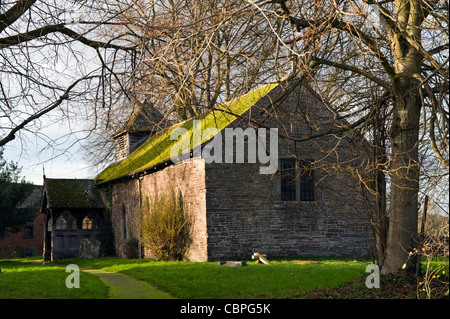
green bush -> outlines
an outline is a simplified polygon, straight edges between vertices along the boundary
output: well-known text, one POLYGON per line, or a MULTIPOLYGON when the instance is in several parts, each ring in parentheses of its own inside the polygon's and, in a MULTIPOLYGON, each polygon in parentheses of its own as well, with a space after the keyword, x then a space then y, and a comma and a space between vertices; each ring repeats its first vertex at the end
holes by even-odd
POLYGON ((144 202, 140 216, 140 239, 145 248, 149 249, 153 258, 160 260, 174 261, 185 259, 187 252, 192 241, 192 220, 186 210, 181 193, 176 193, 171 187, 172 191, 162 195, 156 194, 153 199, 147 198, 144 202))

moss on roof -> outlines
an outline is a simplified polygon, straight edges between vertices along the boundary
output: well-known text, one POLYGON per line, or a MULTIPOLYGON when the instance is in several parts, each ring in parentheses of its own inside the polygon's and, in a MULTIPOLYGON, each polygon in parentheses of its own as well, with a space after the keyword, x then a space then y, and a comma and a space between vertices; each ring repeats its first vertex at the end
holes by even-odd
POLYGON ((103 208, 104 206, 101 196, 94 180, 86 179, 52 179, 46 178, 44 182, 44 193, 47 197, 48 204, 50 208, 103 208))
MULTIPOLYGON (((124 160, 118 163, 112 164, 95 177, 96 179, 103 182, 108 181, 129 175, 170 159, 170 154, 172 147, 179 141, 170 139, 171 133, 178 128, 183 128, 192 133, 195 119, 191 119, 172 126, 160 132, 154 137, 148 140, 124 160)), ((233 100, 218 106, 212 110, 200 116, 197 120, 201 120, 201 128, 202 132, 207 128, 215 128, 219 131, 221 131, 237 118, 245 112, 259 100, 279 84, 273 83, 261 87, 233 100)), ((214 137, 212 135, 207 139, 201 139, 201 141, 191 141, 190 150, 214 137)))

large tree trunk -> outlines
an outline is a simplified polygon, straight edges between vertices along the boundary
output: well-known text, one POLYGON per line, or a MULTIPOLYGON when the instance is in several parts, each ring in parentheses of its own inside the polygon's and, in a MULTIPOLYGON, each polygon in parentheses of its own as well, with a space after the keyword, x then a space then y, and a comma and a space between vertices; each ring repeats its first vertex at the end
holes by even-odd
MULTIPOLYGON (((404 77, 398 81, 398 92, 394 106, 394 115, 391 134, 391 151, 390 174, 391 185, 390 196, 389 223, 386 253, 382 273, 392 273, 400 270, 405 263, 410 266, 413 260, 408 255, 414 250, 418 229, 418 202, 419 180, 418 143, 419 123, 421 106, 421 102, 419 89, 420 83, 411 77, 404 77)), ((421 64, 415 64, 414 59, 409 61, 411 68, 421 64)))
MULTIPOLYGON (((417 236, 419 174, 418 153, 418 133, 420 110, 419 97, 417 96, 417 90, 410 89, 404 91, 406 95, 402 100, 396 102, 394 120, 394 127, 392 131, 391 142, 392 157, 390 169, 391 188, 390 197, 389 224, 387 243, 386 255, 382 269, 384 273, 391 273, 399 270, 408 259, 409 254, 414 248, 414 242, 417 236)), ((413 81, 407 81, 413 86, 417 87, 417 83, 413 81)))
POLYGON ((386 253, 382 273, 393 273, 403 268, 406 262, 406 268, 412 270, 413 258, 409 257, 415 246, 418 232, 418 208, 419 174, 418 148, 420 115, 421 107, 420 83, 417 77, 421 74, 422 56, 411 44, 406 37, 421 44, 421 25, 423 21, 423 13, 419 1, 401 0, 395 0, 395 15, 397 19, 396 28, 391 28, 389 36, 392 50, 396 77, 392 81, 395 94, 394 100, 393 119, 390 139, 391 147, 390 178, 391 182, 389 220, 389 224, 386 253))

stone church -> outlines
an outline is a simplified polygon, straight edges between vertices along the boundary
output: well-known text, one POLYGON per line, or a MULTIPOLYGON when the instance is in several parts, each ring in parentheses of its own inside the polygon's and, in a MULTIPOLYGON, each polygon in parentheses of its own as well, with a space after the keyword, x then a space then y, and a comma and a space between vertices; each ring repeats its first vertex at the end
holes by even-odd
MULTIPOLYGON (((364 188, 357 173, 369 161, 370 147, 366 140, 354 132, 338 131, 347 124, 337 120, 337 116, 308 85, 298 80, 289 82, 269 84, 206 112, 198 118, 171 125, 164 126, 161 115, 153 109, 143 106, 138 109, 124 128, 114 136, 116 143, 116 160, 96 177, 98 188, 110 190, 116 253, 124 257, 126 243, 132 238, 138 238, 139 228, 137 213, 144 200, 172 189, 180 191, 189 213, 194 220, 193 241, 187 254, 190 261, 203 261, 236 259, 249 259, 255 251, 272 256, 368 256, 374 242, 367 216, 372 213, 371 199, 364 188), (188 133, 188 145, 173 152, 180 144, 176 130, 188 133), (268 147, 258 146, 257 156, 249 152, 255 139, 268 147), (210 132, 196 138, 191 134, 197 125, 204 132, 210 132), (229 142, 228 132, 235 133, 231 137, 235 147, 219 147, 229 142), (276 169, 263 171, 269 164, 276 169), (267 159, 269 155, 277 163, 270 163, 267 159)), ((143 257, 151 256, 151 252, 142 247, 143 257)))

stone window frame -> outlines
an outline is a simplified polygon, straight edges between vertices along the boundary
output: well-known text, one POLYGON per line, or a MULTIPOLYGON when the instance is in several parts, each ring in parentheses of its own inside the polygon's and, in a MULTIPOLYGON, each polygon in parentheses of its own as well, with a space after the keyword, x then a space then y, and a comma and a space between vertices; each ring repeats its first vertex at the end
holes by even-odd
POLYGON ((288 203, 317 203, 317 195, 315 181, 315 177, 314 160, 310 159, 305 159, 299 160, 293 156, 279 156, 279 164, 277 173, 277 177, 275 180, 275 189, 277 194, 278 200, 275 202, 288 203), (281 183, 281 168, 282 166, 281 161, 284 160, 295 160, 295 199, 291 200, 282 200, 281 183), (301 172, 300 163, 308 163, 307 165, 312 167, 311 171, 312 173, 313 182, 312 199, 306 200, 301 200, 302 196, 301 195, 301 175, 300 177, 301 172))
POLYGON ((75 216, 68 210, 64 210, 58 217, 56 220, 55 226, 55 230, 76 230, 77 228, 77 222, 75 216))

